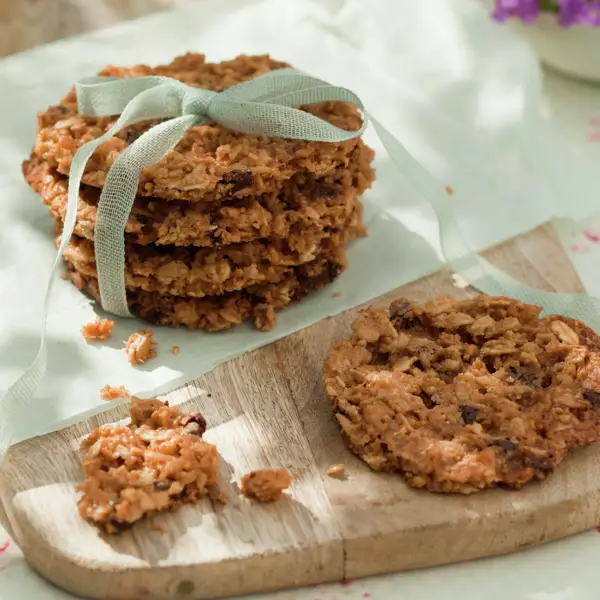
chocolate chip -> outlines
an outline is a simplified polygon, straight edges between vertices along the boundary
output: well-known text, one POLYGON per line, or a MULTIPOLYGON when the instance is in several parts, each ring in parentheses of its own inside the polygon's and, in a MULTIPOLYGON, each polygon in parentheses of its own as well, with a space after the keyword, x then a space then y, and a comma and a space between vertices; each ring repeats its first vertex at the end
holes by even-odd
POLYGON ((165 491, 169 489, 171 485, 171 482, 167 480, 158 480, 154 482, 154 486, 153 486, 156 491, 165 491))
POLYGON ((475 423, 477 416, 479 412, 479 408, 470 405, 460 404, 460 409, 463 421, 465 425, 469 425, 475 423))
POLYGON ((412 305, 407 299, 400 299, 395 301, 391 304, 389 309, 390 319, 394 327, 397 331, 411 329, 416 327, 420 324, 419 320, 411 316, 412 305))
POLYGON ((435 401, 430 397, 430 395, 423 391, 419 394, 419 396, 423 401, 424 405, 429 409, 433 408, 437 405, 435 401))
POLYGON ((537 387, 539 382, 539 376, 537 372, 530 368, 524 367, 515 367, 511 366, 508 370, 509 375, 513 377, 517 381, 526 385, 530 387, 537 387))
POLYGON ((206 420, 204 418, 200 413, 193 413, 186 416, 182 418, 181 423, 187 432, 195 435, 202 436, 206 430, 207 426, 206 420))
POLYGON ((135 141, 141 136, 141 132, 131 130, 127 132, 126 136, 126 140, 125 140, 127 145, 130 145, 135 141))
POLYGON ((517 449, 518 445, 510 440, 504 439, 498 439, 491 442, 490 445, 495 445, 501 447, 504 451, 509 452, 517 449))
POLYGON ((67 114, 69 111, 70 110, 66 107, 62 105, 58 105, 54 108, 56 108, 56 110, 62 114, 67 114))
POLYGON ((253 184, 253 175, 251 171, 242 169, 235 169, 225 173, 219 183, 228 184, 233 184, 229 191, 232 195, 233 194, 253 184))
POLYGON ((554 470, 554 466, 549 458, 543 457, 530 457, 526 456, 526 464, 532 468, 536 469, 541 471, 550 472, 554 470))
POLYGON ((110 527, 114 528, 115 532, 122 532, 131 529, 133 525, 133 523, 131 523, 123 521, 111 521, 107 523, 107 530, 109 526, 110 527))
POLYGON ((328 274, 331 281, 332 281, 338 277, 341 273, 343 271, 343 267, 338 263, 331 261, 329 262, 328 263, 328 274))
POLYGON ((590 389, 584 389, 583 394, 584 399, 588 401, 594 408, 600 408, 600 392, 590 389))
POLYGON ((312 195, 315 198, 328 198, 333 197, 336 193, 336 189, 329 185, 321 183, 316 183, 313 190, 312 195))

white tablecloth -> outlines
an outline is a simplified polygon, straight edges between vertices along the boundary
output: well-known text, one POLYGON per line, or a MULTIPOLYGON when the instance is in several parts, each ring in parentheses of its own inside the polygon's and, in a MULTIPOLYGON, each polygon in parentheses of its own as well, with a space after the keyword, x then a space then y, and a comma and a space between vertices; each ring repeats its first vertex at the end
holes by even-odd
MULTIPOLYGON (((268 600, 355 600, 371 598, 375 600, 417 599, 456 600, 479 600, 483 597, 492 600, 596 600, 600 592, 600 569, 596 568, 600 557, 600 534, 595 531, 514 555, 410 573, 381 577, 355 582, 350 581, 303 590, 288 591, 259 598, 268 600)), ((600 163, 600 88, 567 80, 551 73, 545 73, 542 106, 545 117, 554 129, 546 130, 547 144, 568 153, 565 144, 574 147, 582 162, 588 162, 590 173, 594 173, 594 163, 600 163)), ((65 600, 72 597, 58 590, 35 575, 27 566, 18 549, 0 528, 0 600, 10 600, 21 597, 31 600, 65 600)), ((377 56, 389 49, 378 44, 377 30, 359 32, 370 40, 369 55, 375 59, 372 70, 377 71, 377 56)), ((423 139, 412 139, 416 153, 435 170, 435 156, 427 156, 436 144, 422 146, 423 139)), ((341 18, 337 21, 343 35, 345 26, 368 29, 369 22, 346 22, 341 18)), ((469 108, 459 102, 451 111, 458 120, 465 119, 469 108)), ((433 86, 417 90, 415 99, 444 91, 433 86)), ((347 36, 348 52, 340 61, 349 60, 353 46, 352 34, 347 36)), ((333 17, 343 3, 325 2, 333 17)), ((588 250, 584 252, 588 257, 596 251, 588 235, 588 250)), ((569 186, 569 173, 565 173, 564 190, 577 189, 569 186)), ((432 23, 437 19, 449 17, 433 10, 432 23)), ((495 90, 491 84, 488 101, 493 103, 495 90)), ((439 101, 451 105, 453 101, 452 94, 439 101)), ((423 124, 423 131, 430 132, 434 123, 423 124)), ((600 193, 600 185, 584 193, 600 193)), ((469 39, 464 44, 478 44, 481 40, 469 39)), ((568 197, 562 215, 568 216, 568 197)), ((414 222, 416 227, 422 222, 416 213, 414 222)), ((407 62, 407 72, 417 67, 407 62)), ((463 182, 468 186, 468 179, 463 172, 463 182)), ((533 193, 539 181, 531 183, 533 193)), ((580 230, 586 230, 586 223, 580 223, 580 230)), ((568 248, 580 243, 565 243, 568 248)), ((485 109, 480 116, 485 122, 485 109)), ((581 172, 573 176, 589 176, 581 172)), ((582 273, 584 281, 589 274, 582 273)), ((427 44, 421 48, 426 53, 427 44)), ((410 95, 414 90, 404 90, 410 95)), ((575 254, 582 251, 570 249, 575 254)))

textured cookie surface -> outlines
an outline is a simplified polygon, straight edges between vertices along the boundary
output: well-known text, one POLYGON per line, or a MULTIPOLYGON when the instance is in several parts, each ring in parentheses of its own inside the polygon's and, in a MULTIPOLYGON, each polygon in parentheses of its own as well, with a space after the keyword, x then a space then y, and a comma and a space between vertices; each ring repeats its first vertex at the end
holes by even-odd
POLYGON ((469 493, 493 486, 519 487, 530 480, 545 478, 573 449, 597 442, 600 430, 600 338, 581 322, 558 316, 540 317, 540 308, 502 297, 482 296, 459 302, 443 297, 420 306, 403 299, 393 302, 388 311, 370 308, 362 312, 353 325, 353 338, 335 344, 325 365, 325 385, 339 423, 351 449, 375 470, 396 471, 404 475, 411 485, 436 491, 469 493))
MULTIPOLYGON (((215 123, 191 127, 173 151, 156 164, 143 170, 138 191, 139 195, 164 198, 211 201, 235 197, 257 196, 280 189, 282 183, 301 171, 321 178, 339 167, 347 167, 352 152, 358 144, 358 139, 337 143, 315 142, 260 136, 251 136, 225 129, 215 123)), ((131 68, 107 67, 99 74, 112 77, 167 76, 197 87, 218 91, 288 65, 264 56, 242 56, 220 63, 207 63, 203 54, 187 54, 177 58, 167 65, 153 68, 140 64, 131 68)), ((74 154, 83 144, 104 134, 116 122, 114 117, 91 118, 78 115, 75 93, 73 89, 61 102, 38 115, 38 130, 33 151, 35 155, 63 174, 69 173, 74 154)), ((101 146, 88 161, 83 181, 91 186, 102 187, 108 171, 120 153, 157 121, 146 121, 127 128, 101 146)), ((339 102, 309 105, 303 109, 345 130, 358 130, 361 124, 361 115, 351 104, 339 102)))
MULTIPOLYGON (((230 200, 223 203, 211 203, 179 201, 165 201, 154 198, 136 198, 126 228, 127 239, 129 243, 142 244, 211 247, 250 241, 263 238, 291 238, 303 235, 311 236, 327 229, 341 229, 353 210, 356 198, 372 184, 374 173, 371 164, 373 153, 362 143, 354 152, 347 168, 336 169, 332 174, 317 180, 300 173, 284 183, 280 190, 261 196, 230 200)), ((23 163, 23 171, 26 181, 41 197, 54 217, 64 221, 66 213, 68 194, 68 179, 35 156, 23 163)), ((100 189, 84 185, 80 190, 75 234, 90 240, 94 239, 100 189)))
MULTIPOLYGON (((127 297, 130 310, 139 317, 152 323, 177 327, 183 326, 192 329, 200 329, 211 332, 225 330, 250 320, 259 331, 267 331, 272 329, 276 321, 276 312, 293 302, 301 300, 310 293, 334 281, 346 269, 346 257, 342 247, 334 256, 322 257, 303 265, 290 268, 277 283, 254 285, 242 290, 221 295, 201 298, 181 297, 144 291, 140 289, 128 290, 127 297)), ((100 297, 97 279, 78 271, 74 265, 69 263, 67 277, 80 289, 99 301, 100 297)))
MULTIPOLYGON (((360 203, 356 201, 353 212, 349 215, 343 229, 332 231, 323 230, 312 235, 302 234, 286 239, 275 238, 225 246, 221 248, 166 247, 127 245, 125 261, 125 283, 127 288, 178 296, 201 297, 221 294, 264 283, 274 283, 282 279, 292 267, 308 263, 322 256, 332 257, 343 254, 347 242, 364 233, 362 224, 360 203)), ((83 274, 97 278, 94 243, 73 235, 64 253, 64 258, 83 274)))
POLYGON ((116 533, 131 526, 141 519, 156 512, 171 509, 185 503, 194 502, 210 493, 217 483, 219 471, 219 458, 216 448, 202 439, 207 423, 199 413, 186 414, 156 399, 142 400, 134 398, 130 412, 131 420, 127 425, 112 424, 94 429, 82 442, 84 481, 77 487, 82 494, 78 504, 79 513, 85 519, 109 533, 116 533))

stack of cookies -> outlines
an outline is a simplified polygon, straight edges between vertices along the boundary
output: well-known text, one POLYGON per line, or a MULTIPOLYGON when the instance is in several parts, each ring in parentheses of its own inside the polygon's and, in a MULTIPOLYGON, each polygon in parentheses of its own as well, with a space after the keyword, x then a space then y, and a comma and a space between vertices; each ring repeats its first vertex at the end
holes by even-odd
MULTIPOLYGON (((154 323, 218 331, 251 319, 259 330, 269 330, 275 323, 275 311, 334 280, 347 266, 345 247, 348 242, 364 233, 359 196, 371 185, 373 152, 358 138, 341 143, 312 142, 246 135, 212 124, 192 127, 172 152, 142 173, 137 197, 126 227, 126 284, 131 312, 154 323)), ((74 154, 83 144, 104 134, 117 117, 90 118, 79 115, 73 90, 60 103, 39 115, 37 135, 31 158, 22 165, 26 181, 41 196, 61 230, 66 212, 68 177, 74 154)), ((157 121, 146 121, 127 128, 100 147, 87 163, 79 198, 75 232, 64 255, 70 280, 93 297, 99 298, 93 239, 99 198, 106 176, 117 156, 157 121)), ((113 77, 168 76, 194 86, 217 91, 287 65, 265 56, 242 56, 220 63, 207 63, 202 54, 186 54, 165 66, 108 67, 99 74, 113 77)), ((351 104, 332 102, 302 107, 307 111, 345 130, 357 130, 361 124, 361 115, 351 104)))

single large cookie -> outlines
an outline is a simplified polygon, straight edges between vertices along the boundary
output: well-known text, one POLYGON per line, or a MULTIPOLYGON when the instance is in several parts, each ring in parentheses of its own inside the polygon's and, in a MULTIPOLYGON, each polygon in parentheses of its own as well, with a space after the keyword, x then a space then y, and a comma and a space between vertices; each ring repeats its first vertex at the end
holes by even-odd
MULTIPOLYGON (((278 190, 282 184, 298 173, 304 173, 316 177, 324 177, 339 167, 345 168, 359 141, 355 139, 340 143, 315 142, 260 136, 251 136, 225 129, 216 124, 191 127, 173 151, 155 165, 143 170, 138 191, 139 195, 173 199, 213 201, 235 197, 257 196, 278 190)), ((242 56, 220 63, 207 63, 203 54, 187 54, 176 58, 171 64, 152 68, 141 64, 130 68, 108 67, 99 74, 112 77, 135 77, 153 75, 172 77, 193 86, 218 91, 287 65, 265 56, 242 56)), ((69 172, 74 154, 85 143, 101 136, 115 123, 116 117, 91 118, 78 115, 75 93, 73 89, 61 102, 38 116, 38 128, 33 153, 66 176, 69 172)), ((147 121, 127 128, 101 146, 89 160, 83 178, 84 183, 102 188, 108 171, 120 153, 157 121, 147 121)), ((360 113, 351 105, 340 101, 307 106, 303 109, 345 130, 359 130, 362 120, 360 113)))
MULTIPOLYGON (((127 288, 178 296, 201 297, 221 294, 242 289, 253 285, 278 282, 295 266, 305 264, 323 256, 330 258, 345 256, 344 249, 348 242, 365 231, 362 224, 360 203, 355 201, 354 210, 347 219, 343 229, 332 231, 323 231, 313 234, 299 234, 286 239, 267 239, 216 248, 169 247, 143 246, 128 244, 126 248, 125 284, 127 288)), ((93 242, 73 235, 64 253, 64 258, 83 274, 97 279, 96 261, 93 242)))
MULTIPOLYGON (((373 152, 361 143, 355 150, 347 168, 339 168, 326 177, 317 179, 299 173, 284 183, 281 189, 262 196, 230 200, 223 203, 174 201, 137 197, 126 227, 127 241, 131 243, 165 245, 211 247, 250 241, 263 238, 291 238, 305 235, 312 236, 326 229, 335 230, 344 226, 355 207, 355 199, 372 184, 374 174, 371 164, 373 152)), ((23 163, 23 171, 26 181, 41 197, 54 217, 65 220, 68 196, 68 180, 40 158, 33 157, 23 163)), ((75 232, 79 237, 94 240, 100 189, 83 185, 80 191, 75 232)))
POLYGON ((353 337, 335 345, 325 365, 325 385, 339 423, 351 449, 375 470, 396 471, 404 475, 411 485, 436 491, 469 493, 498 485, 516 488, 533 479, 544 479, 573 449, 597 442, 600 430, 600 338, 582 323, 560 316, 539 317, 541 309, 509 298, 482 296, 459 302, 443 297, 420 306, 403 299, 394 302, 388 311, 370 308, 362 312, 353 325, 353 337))

